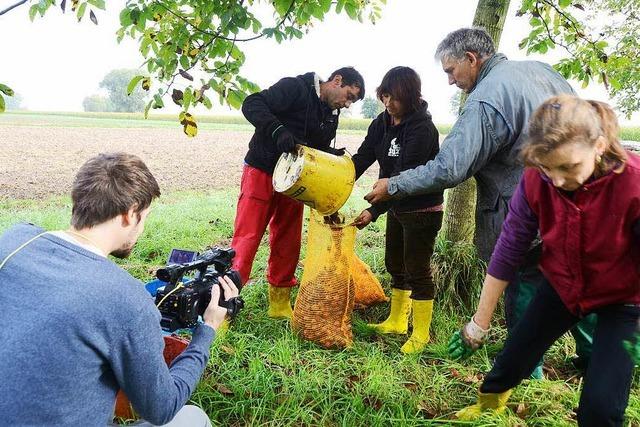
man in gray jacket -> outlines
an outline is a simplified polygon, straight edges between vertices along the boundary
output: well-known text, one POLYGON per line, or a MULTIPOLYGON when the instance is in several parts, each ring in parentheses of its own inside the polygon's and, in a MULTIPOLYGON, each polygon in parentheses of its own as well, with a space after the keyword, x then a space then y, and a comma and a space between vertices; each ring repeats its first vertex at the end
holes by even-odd
MULTIPOLYGON (((575 93, 568 82, 547 64, 535 61, 509 61, 504 54, 496 53, 493 41, 487 32, 478 28, 462 28, 451 33, 439 44, 435 57, 441 62, 449 82, 467 93, 468 97, 458 119, 443 142, 439 154, 430 162, 391 178, 378 180, 373 189, 365 198, 371 203, 421 194, 438 192, 455 186, 474 175, 477 183, 477 199, 475 241, 479 256, 486 261, 490 258, 508 210, 508 203, 523 172, 523 167, 519 160, 519 150, 526 138, 526 130, 530 115, 545 100, 560 93, 575 93)), ((526 307, 541 275, 533 261, 532 265, 520 272, 518 281, 508 288, 506 299, 508 325, 511 330, 526 307)), ((578 355, 588 357, 588 350, 584 348, 583 343, 590 347, 590 334, 581 333, 579 343, 578 355)), ((540 367, 533 374, 539 378, 542 374, 540 367)))

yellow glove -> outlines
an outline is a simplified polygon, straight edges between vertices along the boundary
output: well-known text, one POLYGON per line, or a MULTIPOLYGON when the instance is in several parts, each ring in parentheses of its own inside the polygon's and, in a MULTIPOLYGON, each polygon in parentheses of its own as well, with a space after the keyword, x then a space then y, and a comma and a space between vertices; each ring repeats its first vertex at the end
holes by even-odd
POLYGON ((464 408, 456 413, 457 418, 464 421, 472 421, 478 419, 482 413, 491 410, 496 415, 503 413, 506 408, 506 403, 512 392, 511 389, 501 393, 483 393, 479 392, 478 400, 476 404, 464 408))

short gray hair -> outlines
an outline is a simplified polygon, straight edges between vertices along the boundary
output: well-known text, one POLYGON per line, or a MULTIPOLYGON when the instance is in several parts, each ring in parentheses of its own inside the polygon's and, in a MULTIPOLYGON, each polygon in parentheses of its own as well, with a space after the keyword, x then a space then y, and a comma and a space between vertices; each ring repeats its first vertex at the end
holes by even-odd
POLYGON ((495 52, 495 45, 490 35, 483 28, 462 28, 448 34, 442 42, 438 46, 435 55, 436 60, 442 61, 445 58, 452 58, 459 59, 463 58, 466 52, 471 52, 475 53, 482 59, 492 56, 495 52))

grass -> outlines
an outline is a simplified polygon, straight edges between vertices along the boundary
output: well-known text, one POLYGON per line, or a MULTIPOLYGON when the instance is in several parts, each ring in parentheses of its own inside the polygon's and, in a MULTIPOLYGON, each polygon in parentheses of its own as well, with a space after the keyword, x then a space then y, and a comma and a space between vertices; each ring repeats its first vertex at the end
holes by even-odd
MULTIPOLYGON (((575 424, 572 412, 578 403, 580 382, 568 361, 573 352, 572 342, 564 337, 547 353, 547 364, 554 369, 549 374, 554 380, 526 381, 515 390, 508 413, 497 420, 489 417, 472 424, 463 424, 451 418, 455 411, 473 402, 483 373, 487 371, 506 334, 501 324, 493 328, 491 342, 465 363, 452 362, 446 358, 446 343, 449 337, 467 318, 467 313, 437 302, 432 329, 432 344, 421 356, 405 357, 398 352, 404 337, 372 335, 365 323, 383 320, 388 308, 384 305, 353 313, 355 343, 351 349, 340 351, 323 350, 311 343, 299 340, 291 331, 287 321, 272 320, 266 316, 266 284, 263 278, 267 255, 266 243, 258 251, 253 274, 260 280, 243 290, 247 306, 228 331, 221 333, 211 349, 211 359, 203 378, 191 400, 205 409, 216 425, 239 426, 331 426, 514 425, 567 426, 575 424)), ((121 264, 141 281, 151 279, 151 269, 163 264, 171 247, 200 250, 209 245, 228 245, 231 237, 237 190, 229 190, 209 193, 176 193, 163 196, 154 206, 143 235, 130 258, 121 264)), ((0 232, 17 221, 31 221, 51 230, 67 228, 71 202, 65 197, 41 201, 0 201, 0 232)), ((384 221, 380 220, 358 234, 356 251, 378 276, 388 293, 389 281, 383 262, 384 221)), ((629 425, 640 425, 640 395, 635 377, 627 414, 629 425)), ((347 208, 353 213, 359 212, 364 203, 361 198, 369 182, 359 184, 347 208)))
MULTIPOLYGON (((180 128, 177 119, 177 114, 158 114, 150 113, 149 118, 145 120, 142 113, 100 113, 78 112, 47 112, 11 111, 0 114, 0 124, 37 127, 90 127, 113 128, 180 128)), ((196 114, 199 129, 208 130, 224 130, 253 131, 253 126, 241 115, 232 116, 221 115, 216 116, 196 114)), ((365 134, 371 121, 367 119, 353 118, 342 118, 339 123, 339 129, 344 133, 365 134)), ((450 130, 450 125, 438 125, 439 133, 444 134, 450 130)))
POLYGON ((631 126, 627 127, 622 127, 620 131, 620 137, 622 140, 633 141, 640 141, 640 126, 631 126))
MULTIPOLYGON (((0 125, 10 125, 40 127, 90 127, 113 128, 181 128, 177 122, 177 114, 158 114, 150 113, 149 118, 145 120, 142 113, 100 113, 78 112, 42 112, 20 111, 8 111, 0 115, 0 125)), ((206 130, 225 130, 254 131, 252 126, 243 116, 224 116, 196 115, 199 129, 206 130)), ((358 118, 342 118, 339 123, 339 128, 342 132, 360 134, 366 133, 371 120, 358 118)), ((640 126, 627 126, 620 129, 620 139, 630 141, 640 141, 640 126)), ((441 136, 450 133, 451 124, 436 124, 441 136)))

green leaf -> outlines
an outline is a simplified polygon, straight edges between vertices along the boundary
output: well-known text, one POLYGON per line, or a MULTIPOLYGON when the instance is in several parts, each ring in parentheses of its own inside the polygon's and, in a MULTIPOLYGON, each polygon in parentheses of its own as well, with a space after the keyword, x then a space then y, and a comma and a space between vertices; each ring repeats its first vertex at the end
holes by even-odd
POLYGON ((228 91, 228 92, 226 100, 231 107, 236 109, 240 109, 244 100, 246 96, 244 93, 235 89, 232 89, 228 91))
POLYGON ((193 98, 193 91, 191 87, 188 87, 184 90, 183 95, 183 100, 182 104, 185 112, 189 109, 191 102, 193 98))
POLYGON ((329 12, 331 7, 332 1, 333 0, 320 0, 320 6, 323 10, 325 14, 329 12))
POLYGON ((153 98, 154 103, 153 108, 155 109, 159 109, 164 107, 164 103, 160 95, 156 94, 155 94, 153 98))
POLYGON ((546 43, 546 41, 544 41, 537 46, 537 51, 543 54, 544 54, 548 51, 548 47, 546 43))
POLYGON ((105 0, 88 0, 88 3, 102 10, 105 10, 105 0))
POLYGON ((139 75, 132 78, 127 87, 127 95, 131 95, 135 89, 136 85, 146 76, 139 75))
POLYGON ((351 3, 347 3, 346 5, 345 3, 345 10, 350 18, 355 20, 356 19, 358 18, 358 11, 356 7, 352 4, 351 3))
POLYGON ((82 3, 79 7, 77 13, 77 17, 78 21, 81 21, 86 11, 87 3, 82 3))
POLYGON ((203 95, 202 99, 202 103, 204 104, 206 108, 210 109, 212 108, 212 104, 211 100, 207 97, 203 95))
POLYGON ((1 83, 0 84, 0 92, 1 92, 8 96, 12 96, 14 95, 14 91, 9 87, 1 83))
POLYGON ((32 22, 33 22, 38 11, 39 5, 32 5, 29 9, 29 17, 32 22))
POLYGON ((616 90, 620 90, 621 89, 621 85, 619 81, 609 76, 608 81, 612 88, 616 90))
POLYGON ((120 13, 119 17, 120 21, 120 25, 124 27, 129 25, 133 22, 132 21, 129 9, 124 8, 120 13))
POLYGON ((542 25, 542 21, 541 19, 536 17, 532 17, 529 21, 530 26, 533 27, 537 27, 542 25))
POLYGON ((275 0, 274 3, 274 7, 276 11, 281 17, 285 15, 289 8, 291 4, 291 0, 275 0))
POLYGON ((148 114, 151 107, 154 101, 152 100, 150 101, 149 101, 145 107, 144 112, 144 118, 146 119, 148 118, 148 114))
POLYGON ((323 19, 325 13, 323 9, 320 5, 310 5, 310 14, 319 20, 323 19))
POLYGON ((5 110, 5 101, 3 96, 1 94, 0 97, 0 113, 3 113, 5 110))
POLYGON ((184 70, 190 68, 190 65, 188 57, 184 55, 182 55, 179 60, 180 64, 184 70))
POLYGON ((565 8, 572 4, 572 0, 559 0, 559 3, 558 3, 561 8, 565 8))

